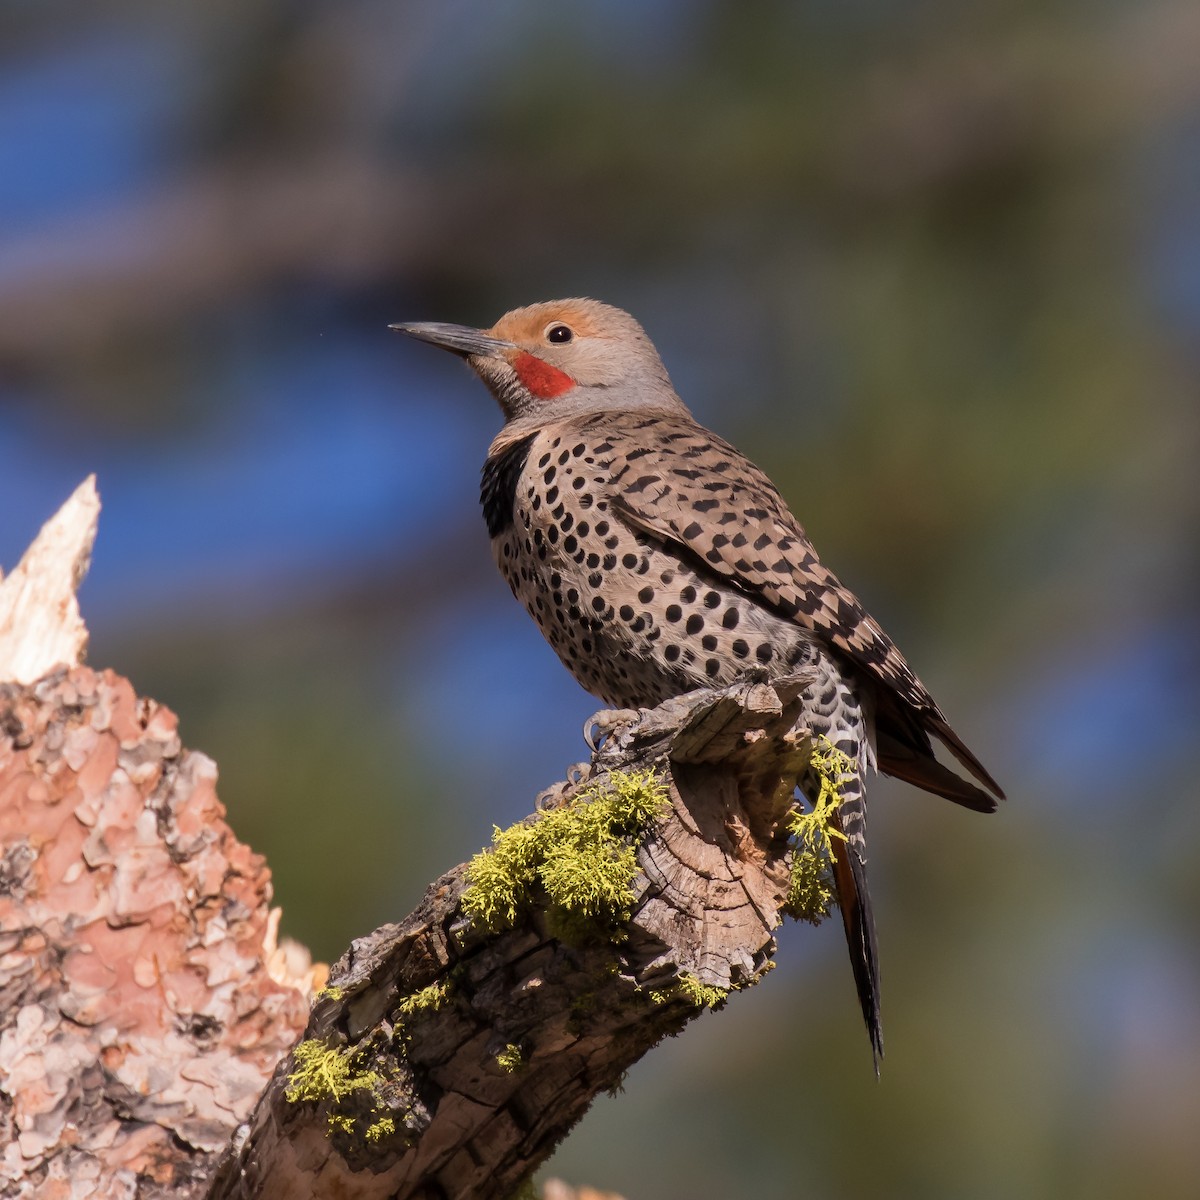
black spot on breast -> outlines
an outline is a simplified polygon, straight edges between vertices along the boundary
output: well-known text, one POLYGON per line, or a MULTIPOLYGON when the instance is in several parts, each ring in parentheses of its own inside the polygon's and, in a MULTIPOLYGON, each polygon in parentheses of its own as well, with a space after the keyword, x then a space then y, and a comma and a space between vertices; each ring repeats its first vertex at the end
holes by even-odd
POLYGON ((532 443, 538 434, 534 433, 518 441, 485 462, 482 473, 480 499, 489 535, 494 538, 512 526, 514 501, 518 481, 528 458, 532 443))

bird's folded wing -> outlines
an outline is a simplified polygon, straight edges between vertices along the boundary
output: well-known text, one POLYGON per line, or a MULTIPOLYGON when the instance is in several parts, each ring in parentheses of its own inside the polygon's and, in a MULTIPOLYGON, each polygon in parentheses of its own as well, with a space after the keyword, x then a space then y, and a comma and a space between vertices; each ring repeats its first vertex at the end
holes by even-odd
MULTIPOLYGON (((698 568, 734 586, 781 617, 809 629, 889 690, 902 708, 912 710, 915 726, 940 738, 970 773, 999 797, 1003 793, 979 761, 950 728, 933 699, 890 638, 858 600, 819 559, 806 534, 766 475, 728 443, 689 421, 665 415, 650 418, 656 429, 611 427, 604 432, 612 446, 610 511, 630 527, 688 557, 698 568)), ((922 748, 933 758, 925 736, 909 748, 920 756, 922 748)))

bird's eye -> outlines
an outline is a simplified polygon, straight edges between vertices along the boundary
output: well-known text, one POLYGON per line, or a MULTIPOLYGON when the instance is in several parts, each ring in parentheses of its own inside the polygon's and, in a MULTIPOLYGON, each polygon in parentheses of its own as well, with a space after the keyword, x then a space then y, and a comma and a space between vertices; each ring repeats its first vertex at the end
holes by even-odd
POLYGON ((570 342, 574 335, 572 330, 564 324, 553 324, 547 330, 545 336, 549 342, 558 344, 570 342))

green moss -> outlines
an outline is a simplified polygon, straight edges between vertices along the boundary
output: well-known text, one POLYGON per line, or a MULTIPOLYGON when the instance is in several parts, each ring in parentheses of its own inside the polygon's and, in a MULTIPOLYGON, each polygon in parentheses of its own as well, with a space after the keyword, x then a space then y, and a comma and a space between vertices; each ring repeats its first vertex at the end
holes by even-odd
POLYGON ((440 980, 402 999, 397 1006, 396 1013, 399 1018, 408 1019, 424 1012, 436 1012, 443 1006, 451 991, 450 980, 440 980))
POLYGON ((476 855, 468 866, 468 886, 462 897, 462 909, 475 924, 495 932, 510 927, 537 892, 545 896, 552 930, 566 940, 578 940, 597 925, 612 926, 629 918, 634 897, 632 885, 639 871, 636 860, 635 842, 669 805, 667 790, 653 772, 612 772, 605 786, 586 789, 570 804, 504 830, 494 829, 492 846, 476 855))
POLYGON ((511 1074, 520 1071, 526 1064, 520 1047, 514 1043, 509 1043, 501 1053, 497 1055, 496 1060, 499 1067, 504 1071, 511 1074))
POLYGON ((838 808, 842 802, 841 780, 856 770, 855 763, 823 737, 815 748, 810 761, 819 779, 819 793, 810 811, 795 808, 788 818, 787 829, 794 842, 787 910, 794 917, 816 924, 828 916, 835 897, 832 879, 833 839, 847 840, 835 823, 838 808))

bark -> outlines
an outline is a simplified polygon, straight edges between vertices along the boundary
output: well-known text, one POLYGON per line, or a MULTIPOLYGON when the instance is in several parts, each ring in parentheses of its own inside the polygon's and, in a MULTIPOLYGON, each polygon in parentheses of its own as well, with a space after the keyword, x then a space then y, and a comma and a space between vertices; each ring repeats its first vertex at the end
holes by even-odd
POLYGON ((234 838, 215 793, 216 767, 207 757, 181 748, 173 713, 136 695, 130 683, 112 674, 65 667, 32 685, 0 684, 0 1144, 0 1195, 56 1200, 77 1197, 186 1197, 200 1194, 236 1123, 250 1111, 272 1069, 298 1035, 308 1014, 303 980, 291 980, 274 947, 266 863, 234 838))
POLYGON ((671 812, 640 844, 637 905, 620 939, 570 945, 554 935, 536 906, 512 929, 497 935, 476 929, 460 907, 468 871, 461 865, 434 882, 411 916, 355 942, 330 972, 330 988, 316 1003, 304 1039, 338 1051, 359 1076, 380 1081, 313 1104, 288 1099, 288 1083, 299 1067, 294 1055, 282 1062, 208 1193, 211 1200, 274 1200, 296 1195, 352 1197, 508 1197, 547 1156, 600 1092, 618 1086, 625 1071, 664 1036, 678 1032, 705 1007, 682 978, 723 993, 753 984, 772 966, 773 935, 789 882, 789 846, 779 827, 808 754, 807 738, 793 730, 803 678, 783 684, 749 684, 669 702, 615 732, 573 780, 554 789, 559 805, 615 770, 655 769, 670 782, 671 812), (449 989, 440 1007, 406 1015, 405 1000, 430 987, 449 989))
MULTIPOLYGON (((789 846, 781 825, 810 750, 804 731, 794 729, 804 677, 693 694, 649 711, 612 718, 602 747, 541 799, 560 810, 621 771, 653 769, 669 789, 670 805, 635 841, 638 866, 627 918, 565 929, 535 891, 510 927, 491 931, 464 914, 465 864, 434 881, 416 912, 353 943, 308 1007, 321 974, 299 947, 277 948, 266 864, 235 839, 215 794, 215 765, 181 746, 174 716, 114 674, 67 663, 30 683, 0 684, 0 1197, 504 1197, 514 1194, 602 1091, 618 1086, 625 1070, 665 1036, 767 972, 789 881, 789 846)), ((95 526, 95 510, 58 552, 47 601, 65 613, 95 526)))

